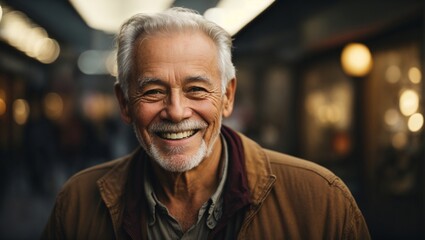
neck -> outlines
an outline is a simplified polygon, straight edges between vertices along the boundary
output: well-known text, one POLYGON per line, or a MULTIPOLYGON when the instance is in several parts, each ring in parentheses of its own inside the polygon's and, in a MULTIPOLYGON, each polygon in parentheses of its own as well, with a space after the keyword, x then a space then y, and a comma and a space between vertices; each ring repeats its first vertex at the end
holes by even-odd
POLYGON ((160 201, 167 205, 176 202, 196 203, 197 202, 202 204, 204 202, 214 193, 219 183, 220 167, 220 163, 222 147, 221 138, 218 138, 213 147, 213 150, 210 155, 205 158, 197 167, 185 172, 169 172, 165 170, 153 161, 154 178, 153 182, 156 187, 155 191, 160 201))

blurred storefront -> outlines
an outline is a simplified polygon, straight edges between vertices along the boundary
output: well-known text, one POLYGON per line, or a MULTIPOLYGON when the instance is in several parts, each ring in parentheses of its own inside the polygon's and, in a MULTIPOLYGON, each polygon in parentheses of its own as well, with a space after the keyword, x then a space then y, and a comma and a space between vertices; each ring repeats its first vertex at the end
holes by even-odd
POLYGON ((235 58, 239 77, 238 100, 234 120, 229 122, 266 146, 314 161, 331 169, 347 183, 364 213, 374 239, 423 239, 425 235, 425 174, 424 94, 425 10, 423 1, 383 1, 357 2, 349 1, 345 3, 333 2, 331 7, 322 7, 319 3, 303 2, 290 4, 278 3, 236 36, 235 58), (307 15, 299 15, 302 10, 307 15), (296 25, 290 28, 286 25, 296 25))

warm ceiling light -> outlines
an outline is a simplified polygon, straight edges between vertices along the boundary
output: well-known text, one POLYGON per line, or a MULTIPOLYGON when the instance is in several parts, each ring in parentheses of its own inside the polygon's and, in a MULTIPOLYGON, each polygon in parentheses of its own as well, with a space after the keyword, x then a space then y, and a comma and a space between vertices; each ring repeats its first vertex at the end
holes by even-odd
POLYGON ((54 62, 58 58, 60 51, 60 47, 57 41, 49 37, 46 30, 36 24, 23 13, 9 9, 5 9, 5 13, 1 22, 0 23, 0 38, 17 49, 23 52, 28 56, 36 59, 41 62, 46 64, 54 62))
POLYGON ((36 58, 40 50, 39 48, 40 44, 39 43, 49 35, 47 33, 43 28, 39 27, 34 27, 29 30, 26 34, 24 50, 27 55, 36 58))
POLYGON ((160 12, 172 6, 173 0, 157 0, 153 1, 145 0, 128 0, 124 1, 118 0, 70 0, 71 3, 88 25, 92 28, 110 33, 116 33, 123 22, 136 13, 143 13, 160 12))
POLYGON ((344 47, 341 56, 341 62, 343 69, 345 73, 351 76, 358 77, 362 77, 366 75, 371 70, 372 66, 372 57, 369 49, 364 44, 356 43, 351 43, 344 47))
POLYGON ((60 52, 60 48, 59 45, 56 40, 49 38, 45 38, 39 40, 36 45, 36 59, 43 63, 51 63, 55 61, 58 57, 60 52))
POLYGON ((205 17, 211 21, 212 21, 224 28, 229 34, 234 35, 247 24, 262 12, 276 0, 221 0, 215 8, 208 9, 204 14, 205 17))
MULTIPOLYGON (((70 0, 71 3, 88 25, 92 28, 110 33, 116 33, 123 22, 136 13, 151 13, 163 11, 172 6, 174 0, 158 0, 154 1, 142 0, 126 0, 125 4, 119 0, 93 0, 89 1, 83 0, 70 0)), ((204 15, 208 19, 216 23, 233 35, 273 3, 276 0, 220 0, 217 6, 206 11, 204 15)))

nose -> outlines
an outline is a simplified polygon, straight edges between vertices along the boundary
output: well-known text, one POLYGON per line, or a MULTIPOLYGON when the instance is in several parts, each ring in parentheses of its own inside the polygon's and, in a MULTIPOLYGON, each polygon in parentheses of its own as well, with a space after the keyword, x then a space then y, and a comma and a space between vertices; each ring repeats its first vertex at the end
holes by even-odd
POLYGON ((166 104, 165 108, 161 111, 160 115, 161 119, 166 120, 173 122, 180 122, 192 116, 192 111, 187 105, 187 100, 183 95, 179 89, 172 89, 169 95, 166 100, 166 104))

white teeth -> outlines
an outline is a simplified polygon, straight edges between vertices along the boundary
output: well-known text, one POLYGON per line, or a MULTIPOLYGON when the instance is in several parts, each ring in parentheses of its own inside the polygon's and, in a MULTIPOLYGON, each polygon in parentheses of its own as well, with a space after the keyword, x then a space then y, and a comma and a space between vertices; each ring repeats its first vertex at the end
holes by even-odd
POLYGON ((190 131, 186 131, 175 133, 162 133, 160 134, 162 138, 173 140, 177 140, 189 137, 195 133, 195 131, 193 130, 188 130, 190 131))

